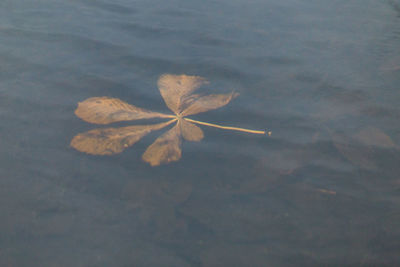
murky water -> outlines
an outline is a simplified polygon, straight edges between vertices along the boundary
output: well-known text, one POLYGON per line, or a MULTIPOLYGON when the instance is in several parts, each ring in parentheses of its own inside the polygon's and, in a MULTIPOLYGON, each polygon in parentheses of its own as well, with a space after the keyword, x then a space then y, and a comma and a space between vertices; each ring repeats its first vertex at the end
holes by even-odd
MULTIPOLYGON (((400 2, 396 0, 309 1, 291 0, 218 1, 48 0, 2 0, 0 4, 0 257, 0 266, 395 266, 400 264, 400 107, 400 2), (163 113, 168 110, 157 88, 157 79, 165 73, 203 76, 210 82, 199 92, 219 94, 234 91, 241 94, 222 108, 192 116, 192 119, 231 126, 272 131, 271 137, 201 126, 205 138, 199 142, 183 141, 181 160, 153 168, 141 160, 143 152, 164 130, 150 133, 133 146, 114 156, 93 156, 75 150, 69 145, 74 136, 97 127, 78 118, 74 113, 77 103, 92 97, 106 96, 120 99, 132 105, 163 113)), ((129 126, 138 122, 120 122, 116 126, 129 126)))

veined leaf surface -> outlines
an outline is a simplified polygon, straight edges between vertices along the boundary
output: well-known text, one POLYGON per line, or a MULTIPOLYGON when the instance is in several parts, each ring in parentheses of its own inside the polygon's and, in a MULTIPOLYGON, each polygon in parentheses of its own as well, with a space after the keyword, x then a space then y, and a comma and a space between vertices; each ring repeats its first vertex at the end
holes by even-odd
POLYGON ((199 141, 203 139, 204 133, 196 124, 205 125, 222 129, 233 130, 251 133, 264 134, 266 132, 219 125, 194 120, 183 117, 219 108, 227 104, 239 94, 234 93, 224 94, 215 94, 203 96, 193 93, 198 87, 207 82, 204 78, 197 76, 164 74, 158 80, 159 90, 168 108, 173 111, 176 115, 169 115, 151 111, 131 105, 117 98, 101 97, 90 98, 80 103, 75 111, 76 115, 87 122, 99 124, 107 124, 115 122, 154 118, 172 118, 172 120, 162 123, 150 125, 139 125, 117 128, 96 129, 76 135, 71 142, 71 146, 82 152, 95 155, 110 155, 122 152, 126 148, 133 145, 144 136, 154 130, 160 129, 176 121, 176 125, 153 142, 143 154, 142 159, 153 167, 181 159, 181 147, 182 138, 189 141, 199 141))
POLYGON ((164 114, 151 111, 134 106, 127 103, 121 100, 116 98, 102 97, 92 97, 78 104, 78 108, 75 110, 75 114, 80 118, 88 122, 98 124, 107 124, 120 121, 124 121, 144 119, 155 118, 170 118, 171 115, 164 114))
POLYGON ((169 109, 173 111, 175 114, 179 114, 182 110, 186 100, 190 98, 191 93, 195 91, 199 87, 203 84, 208 82, 203 78, 198 76, 176 75, 166 74, 159 77, 158 84, 159 90, 165 102, 169 109))
POLYGON ((116 128, 95 129, 87 132, 76 135, 71 142, 71 146, 82 152, 95 155, 109 155, 122 152, 124 149, 134 144, 144 136, 152 131, 160 129, 172 123, 175 120, 172 120, 167 122, 150 125, 139 125, 116 128))
POLYGON ((238 94, 234 93, 230 93, 228 94, 216 94, 203 96, 196 99, 182 112, 182 116, 187 116, 196 114, 204 112, 222 107, 229 103, 232 99, 238 95, 238 94))
POLYGON ((185 140, 192 141, 199 141, 203 139, 204 135, 202 130, 201 129, 201 128, 194 124, 183 119, 184 120, 180 120, 179 123, 178 123, 181 128, 181 132, 182 136, 185 140))
POLYGON ((156 139, 154 143, 150 145, 144 153, 142 159, 147 162, 152 166, 156 166, 174 161, 178 161, 181 157, 181 147, 180 149, 181 141, 181 131, 179 125, 175 125, 174 127, 156 139))

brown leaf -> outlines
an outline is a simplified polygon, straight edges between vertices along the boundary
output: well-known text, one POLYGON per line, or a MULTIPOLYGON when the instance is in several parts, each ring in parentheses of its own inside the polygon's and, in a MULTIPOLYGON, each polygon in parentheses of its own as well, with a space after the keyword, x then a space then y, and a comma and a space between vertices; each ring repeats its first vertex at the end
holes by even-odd
POLYGON ((190 94, 203 84, 208 82, 204 78, 197 76, 177 75, 165 74, 160 77, 158 81, 158 87, 163 98, 168 108, 172 110, 175 114, 179 114, 181 112, 186 101, 190 100, 190 94))
POLYGON ((157 166, 164 163, 168 163, 174 161, 178 161, 181 157, 181 151, 180 147, 181 143, 181 135, 180 126, 177 124, 171 129, 155 140, 153 144, 149 146, 141 158, 146 162, 147 162, 152 166, 157 166))
POLYGON ((157 130, 167 126, 175 120, 170 120, 170 121, 162 123, 150 125, 139 125, 117 128, 96 129, 76 135, 71 142, 71 146, 82 152, 95 155, 109 155, 122 152, 124 149, 132 145, 149 133, 154 130, 157 130))
POLYGON ((193 93, 198 87, 207 82, 204 78, 197 76, 177 75, 165 74, 160 77, 158 81, 159 90, 166 104, 176 115, 169 115, 151 111, 133 106, 117 98, 97 97, 90 98, 78 104, 75 114, 82 119, 90 123, 105 124, 121 121, 155 118, 174 118, 168 122, 152 125, 141 125, 118 128, 96 129, 76 135, 71 142, 71 146, 82 152, 98 155, 109 155, 122 152, 127 147, 132 145, 145 135, 154 130, 160 129, 176 121, 178 122, 174 127, 155 140, 153 144, 148 147, 142 158, 152 166, 157 166, 161 164, 179 160, 181 156, 181 137, 189 141, 201 141, 204 136, 203 131, 195 123, 225 129, 260 134, 265 134, 265 131, 259 131, 240 128, 223 126, 189 119, 183 117, 219 108, 227 104, 239 94, 234 93, 202 96, 193 93))
POLYGON ((172 116, 147 110, 131 105, 121 100, 116 98, 102 97, 92 97, 78 104, 78 108, 75 110, 75 114, 82 119, 88 122, 98 124, 107 124, 120 121, 137 120, 141 119, 156 118, 168 118, 172 116))
POLYGON ((199 127, 192 123, 187 121, 184 119, 183 119, 179 121, 179 122, 181 129, 181 131, 183 138, 189 141, 198 141, 202 140, 204 136, 203 131, 199 127))
POLYGON ((186 109, 182 111, 182 116, 187 116, 196 114, 200 113, 219 108, 226 105, 227 104, 234 98, 239 94, 233 92, 229 94, 216 94, 204 96, 194 100, 186 109))

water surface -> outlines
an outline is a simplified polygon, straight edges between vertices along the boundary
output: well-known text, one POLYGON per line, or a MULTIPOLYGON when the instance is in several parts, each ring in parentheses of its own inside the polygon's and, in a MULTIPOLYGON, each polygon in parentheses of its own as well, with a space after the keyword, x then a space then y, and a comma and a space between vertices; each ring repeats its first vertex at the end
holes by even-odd
POLYGON ((400 263, 400 175, 399 87, 400 83, 400 2, 394 0, 310 1, 291 0, 175 1, 90 0, 52 1, 3 0, 0 4, 0 209, 0 266, 394 266, 400 263), (157 88, 157 78, 164 73, 198 75, 211 81, 201 92, 216 93, 237 92, 241 95, 223 108, 194 116, 198 120, 253 129, 267 129, 273 132, 271 137, 234 132, 202 126, 205 137, 200 143, 184 142, 182 159, 175 163, 152 168, 141 160, 142 153, 163 131, 151 133, 132 147, 115 156, 90 156, 75 150, 68 145, 76 134, 98 127, 78 119, 74 113, 77 103, 90 97, 105 96, 119 98, 131 104, 160 112, 169 112, 157 88))

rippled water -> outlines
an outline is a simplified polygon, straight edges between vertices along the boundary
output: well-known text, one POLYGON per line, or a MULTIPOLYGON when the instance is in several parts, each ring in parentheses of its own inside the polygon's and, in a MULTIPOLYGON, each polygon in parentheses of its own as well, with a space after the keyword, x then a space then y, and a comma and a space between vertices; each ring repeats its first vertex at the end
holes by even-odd
POLYGON ((47 0, 2 0, 0 4, 0 256, 0 266, 395 266, 400 264, 400 150, 399 103, 400 97, 400 2, 396 0, 318 0, 219 1, 47 0), (203 92, 224 93, 234 90, 241 95, 221 109, 192 117, 207 122, 272 131, 271 137, 234 132, 202 126, 205 137, 200 143, 183 142, 181 161, 153 168, 141 160, 141 155, 160 133, 151 133, 134 146, 115 156, 92 156, 74 150, 69 144, 76 134, 96 127, 74 116, 77 103, 91 97, 104 96, 119 98, 131 104, 160 112, 168 111, 157 89, 157 78, 164 73, 198 75, 210 80, 203 92))

